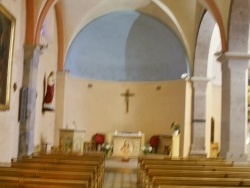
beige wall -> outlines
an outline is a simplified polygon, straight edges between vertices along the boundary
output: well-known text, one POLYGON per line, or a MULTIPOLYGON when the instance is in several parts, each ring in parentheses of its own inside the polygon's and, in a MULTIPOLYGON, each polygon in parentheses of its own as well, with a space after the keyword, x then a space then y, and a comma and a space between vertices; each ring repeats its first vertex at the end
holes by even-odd
POLYGON ((19 90, 22 84, 23 68, 23 48, 25 32, 25 16, 26 12, 25 5, 25 1, 16 1, 2 0, 1 3, 16 19, 16 27, 14 43, 14 48, 12 69, 10 97, 10 109, 6 111, 0 111, 0 134, 1 132, 0 141, 0 149, 1 153, 0 158, 0 162, 9 162, 11 158, 16 157, 18 150, 18 145, 19 125, 18 118, 19 96, 19 90), (13 86, 15 82, 17 85, 17 89, 14 93, 13 86))
MULTIPOLYGON (((36 115, 34 135, 34 146, 40 145, 42 139, 50 145, 54 145, 54 140, 55 118, 55 112, 48 111, 44 113, 42 111, 42 106, 44 94, 44 79, 46 82, 49 75, 51 71, 57 72, 57 34, 56 30, 57 30, 56 24, 55 11, 53 7, 48 13, 44 22, 45 29, 44 33, 41 37, 40 44, 48 44, 48 48, 44 50, 43 54, 40 57, 39 62, 38 73, 37 94, 36 115)), ((56 97, 54 97, 53 103, 54 107, 56 103, 56 97)))
MULTIPOLYGON (((57 84, 65 88, 65 96, 60 94, 62 99, 57 98, 57 102, 62 108, 64 105, 64 110, 59 110, 64 113, 56 118, 56 122, 61 122, 61 125, 56 125, 58 133, 58 128, 66 128, 66 124, 70 128, 75 128, 73 121, 76 122, 77 129, 87 129, 85 136, 85 140, 89 141, 94 134, 98 132, 104 133, 113 132, 116 130, 121 131, 137 132, 140 131, 144 133, 146 143, 153 134, 172 134, 170 126, 173 121, 178 121, 182 126, 180 131, 184 133, 183 124, 184 126, 185 108, 185 81, 182 80, 169 82, 147 83, 129 83, 107 82, 80 79, 67 76, 66 77, 65 85, 60 83, 57 84), (128 89, 136 95, 129 99, 129 113, 125 112, 126 105, 124 99, 125 98, 120 95, 128 89), (156 90, 157 86, 161 86, 161 90, 156 90), (62 105, 64 97, 66 104, 62 105), (92 87, 88 86, 91 83, 92 87)), ((58 140, 54 141, 58 144, 58 140)))
POLYGON ((191 81, 186 81, 186 93, 185 98, 186 96, 185 107, 185 124, 184 131, 182 131, 183 136, 180 138, 183 138, 183 152, 182 156, 185 157, 187 157, 189 155, 191 147, 191 134, 192 116, 192 94, 193 86, 191 81), (186 134, 183 134, 184 133, 186 134))
POLYGON ((207 93, 207 114, 206 133, 206 151, 208 154, 209 157, 210 155, 210 147, 211 129, 211 118, 213 117, 215 123, 214 128, 214 142, 218 142, 220 146, 221 125, 221 86, 215 85, 210 83, 208 84, 207 93))

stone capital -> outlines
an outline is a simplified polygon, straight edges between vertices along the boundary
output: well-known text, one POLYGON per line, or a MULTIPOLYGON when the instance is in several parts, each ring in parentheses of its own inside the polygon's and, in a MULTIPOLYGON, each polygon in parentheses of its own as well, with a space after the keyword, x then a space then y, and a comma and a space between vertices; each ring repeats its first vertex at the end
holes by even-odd
POLYGON ((226 62, 227 61, 232 59, 235 60, 248 60, 250 59, 250 55, 249 53, 235 52, 227 52, 223 53, 219 55, 218 56, 217 61, 221 62, 222 63, 226 62))

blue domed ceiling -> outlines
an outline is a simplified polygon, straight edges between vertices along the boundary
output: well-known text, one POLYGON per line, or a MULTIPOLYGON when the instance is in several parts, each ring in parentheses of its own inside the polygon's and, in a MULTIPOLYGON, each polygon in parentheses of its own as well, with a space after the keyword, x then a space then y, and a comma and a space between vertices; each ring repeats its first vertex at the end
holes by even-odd
POLYGON ((120 11, 105 15, 95 20, 80 30, 72 42, 67 53, 65 65, 65 69, 70 71, 70 74, 73 76, 96 80, 119 81, 162 81, 180 79, 181 75, 189 71, 186 53, 180 41, 170 28, 159 21, 149 16, 136 11, 120 11))

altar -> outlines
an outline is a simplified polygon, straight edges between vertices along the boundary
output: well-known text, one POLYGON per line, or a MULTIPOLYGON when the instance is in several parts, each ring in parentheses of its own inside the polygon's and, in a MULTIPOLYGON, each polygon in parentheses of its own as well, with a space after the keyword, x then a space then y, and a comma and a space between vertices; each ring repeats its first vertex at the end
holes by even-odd
POLYGON ((142 147, 144 146, 145 138, 144 134, 140 132, 136 133, 120 132, 116 132, 112 134, 113 152, 112 156, 117 157, 137 157, 140 155, 142 147))

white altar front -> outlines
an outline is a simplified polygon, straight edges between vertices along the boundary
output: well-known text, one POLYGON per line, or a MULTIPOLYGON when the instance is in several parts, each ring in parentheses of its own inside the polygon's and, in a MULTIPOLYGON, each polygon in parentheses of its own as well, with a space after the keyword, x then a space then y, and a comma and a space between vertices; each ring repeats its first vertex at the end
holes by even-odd
POLYGON ((138 156, 141 152, 141 150, 143 146, 145 141, 145 137, 143 133, 140 132, 136 133, 118 132, 116 132, 112 134, 113 152, 112 156, 116 157, 138 157, 138 156))

